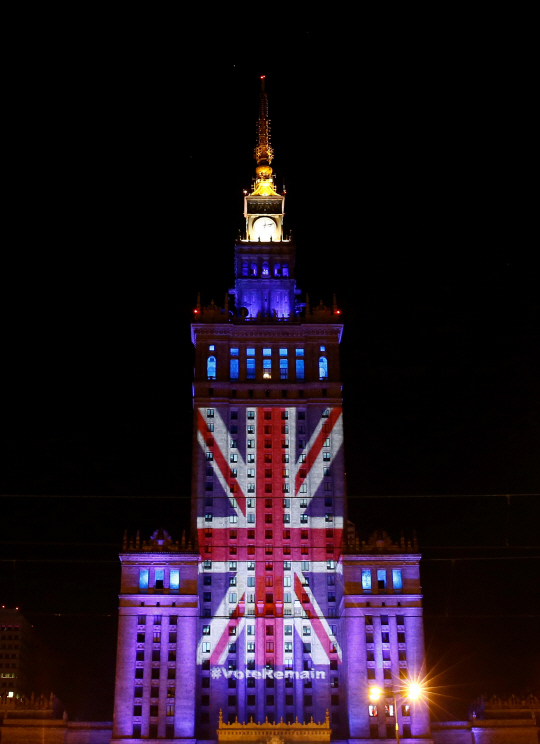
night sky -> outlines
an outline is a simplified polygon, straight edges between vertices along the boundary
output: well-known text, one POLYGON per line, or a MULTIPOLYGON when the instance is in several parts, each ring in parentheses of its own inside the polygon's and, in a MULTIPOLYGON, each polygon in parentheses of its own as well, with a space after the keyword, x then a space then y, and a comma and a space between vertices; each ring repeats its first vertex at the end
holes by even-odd
POLYGON ((191 385, 193 361, 189 326, 197 294, 220 305, 233 280, 233 242, 242 225, 243 189, 251 187, 260 74, 266 75, 278 187, 286 183, 286 227, 292 229, 297 248, 297 283, 312 301, 330 303, 334 291, 343 314, 342 366, 349 515, 364 540, 378 527, 397 539, 416 530, 421 550, 428 663, 436 694, 433 715, 440 720, 466 716, 468 703, 481 693, 540 692, 540 643, 539 322, 537 232, 528 230, 534 195, 528 183, 532 103, 515 71, 527 67, 527 50, 501 22, 454 33, 454 25, 400 39, 383 24, 343 39, 320 22, 282 26, 265 54, 255 54, 256 40, 239 27, 229 43, 214 44, 217 33, 199 35, 187 45, 160 26, 103 29, 94 23, 40 39, 39 24, 24 32, 13 67, 21 81, 11 110, 13 168, 7 210, 9 229, 4 243, 1 419, 0 604, 20 607, 38 635, 35 691, 54 691, 64 702, 71 718, 111 720, 122 531, 167 529, 176 540, 188 526, 191 467, 191 385))

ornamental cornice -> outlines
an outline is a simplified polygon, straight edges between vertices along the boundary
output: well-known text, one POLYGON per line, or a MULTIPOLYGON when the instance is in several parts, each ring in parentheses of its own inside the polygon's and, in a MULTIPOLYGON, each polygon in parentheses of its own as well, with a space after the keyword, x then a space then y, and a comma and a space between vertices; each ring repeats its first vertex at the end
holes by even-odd
POLYGON ((241 336, 247 338, 256 338, 267 339, 274 335, 278 341, 286 337, 303 339, 307 337, 334 336, 340 337, 344 326, 340 324, 312 324, 289 327, 285 324, 255 328, 246 325, 210 324, 192 324, 192 338, 199 336, 215 338, 222 337, 241 336))

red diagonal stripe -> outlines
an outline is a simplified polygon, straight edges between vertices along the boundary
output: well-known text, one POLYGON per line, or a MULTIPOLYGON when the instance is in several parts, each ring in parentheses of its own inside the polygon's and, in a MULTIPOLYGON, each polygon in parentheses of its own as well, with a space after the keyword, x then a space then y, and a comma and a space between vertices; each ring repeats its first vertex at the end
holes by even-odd
POLYGON ((302 595, 305 594, 309 598, 309 594, 305 591, 298 574, 295 573, 295 592, 297 597, 300 601, 303 609, 309 611, 311 624, 317 635, 327 657, 329 658, 330 638, 311 601, 304 603, 302 601, 302 595))
MULTIPOLYGON (((325 423, 329 424, 329 432, 323 432, 323 428, 322 426, 307 454, 306 473, 306 478, 310 471, 322 449, 324 440, 332 433, 334 426, 342 412, 341 407, 335 407, 331 409, 328 419, 326 419, 325 423)), ((296 476, 295 489, 295 495, 298 494, 301 484, 304 482, 305 478, 299 475, 300 469, 299 469, 296 476)))
MULTIPOLYGON (((238 644, 238 636, 229 636, 229 628, 238 625, 239 613, 239 605, 237 605, 232 616, 231 616, 215 646, 211 653, 210 660, 211 664, 218 664, 221 656, 227 646, 230 637, 234 639, 238 644)), ((242 603, 244 599, 244 593, 240 599, 242 603)))
MULTIPOLYGON (((209 450, 213 452, 214 460, 222 475, 227 485, 231 482, 238 484, 238 490, 234 495, 239 509, 244 517, 246 513, 246 503, 245 496, 241 488, 236 479, 229 478, 229 464, 214 439, 214 445, 210 446, 209 450)), ((198 410, 198 430, 205 439, 208 434, 205 420, 199 408, 198 410)), ((229 437, 228 431, 226 436, 229 437)))

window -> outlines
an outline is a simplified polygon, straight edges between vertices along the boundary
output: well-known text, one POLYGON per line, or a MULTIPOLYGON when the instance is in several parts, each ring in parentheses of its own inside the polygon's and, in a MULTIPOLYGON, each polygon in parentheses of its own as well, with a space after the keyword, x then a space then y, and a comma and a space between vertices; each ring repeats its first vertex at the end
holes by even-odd
POLYGON ((216 356, 209 356, 207 359, 207 380, 216 380, 216 356))
POLYGON ((253 468, 248 468, 247 471, 247 477, 250 478, 254 478, 255 476, 255 469, 253 468))
POLYGON ((376 705, 369 705, 368 709, 369 711, 369 716, 372 717, 378 717, 378 706, 376 705))
POLYGON ((206 602, 211 602, 211 592, 204 592, 203 595, 203 601, 206 602))
POLYGON ((280 359, 279 363, 280 369, 280 379, 284 380, 288 379, 288 360, 286 359, 280 359))
POLYGON ((371 586, 372 588, 371 579, 371 569, 362 569, 362 587, 364 593, 371 593, 371 586))
POLYGON ((398 632, 398 643, 405 643, 405 633, 403 632, 398 632))
POLYGON ((248 380, 251 379, 255 379, 255 359, 249 358, 246 361, 246 372, 247 372, 246 376, 248 380))
POLYGON ((389 623, 389 619, 388 615, 381 615, 381 624, 384 625, 388 625, 389 623))
POLYGON ((392 576, 393 588, 395 593, 401 593, 403 587, 402 578, 402 573, 401 569, 392 569, 392 576))
POLYGON ((149 570, 147 569, 140 569, 139 576, 139 589, 148 589, 149 570))
POLYGON ((239 360, 235 358, 231 359, 230 360, 230 379, 233 380, 237 380, 239 377, 239 360))
POLYGON ((393 717, 394 715, 394 705, 386 702, 385 707, 385 715, 388 717, 393 717))
POLYGON ((377 572, 377 577, 378 587, 379 591, 383 591, 386 590, 387 572, 385 569, 378 569, 377 572))
POLYGON ((255 463, 255 454, 250 453, 248 454, 247 455, 247 463, 251 464, 255 463))
POLYGON ((236 449, 238 443, 236 439, 231 439, 230 442, 230 448, 232 449, 236 449))
MULTIPOLYGON (((304 380, 304 360, 302 359, 296 359, 296 379, 299 380, 304 380)), ((297 354, 298 352, 300 350, 297 350, 297 354)))
POLYGON ((210 642, 203 642, 202 645, 202 652, 205 653, 210 653, 211 646, 210 642))
POLYGON ((381 636, 382 643, 390 643, 389 633, 387 632, 383 632, 382 631, 381 636))
POLYGON ((230 455, 230 462, 233 463, 237 463, 238 461, 238 454, 232 453, 230 455))
POLYGON ((180 582, 179 569, 170 569, 170 589, 172 593, 177 593, 179 589, 180 582))
POLYGON ((235 592, 230 592, 229 595, 229 603, 231 603, 235 604, 237 601, 237 593, 235 592))
POLYGON ((266 379, 271 379, 272 375, 272 360, 270 359, 263 359, 263 378, 266 379))

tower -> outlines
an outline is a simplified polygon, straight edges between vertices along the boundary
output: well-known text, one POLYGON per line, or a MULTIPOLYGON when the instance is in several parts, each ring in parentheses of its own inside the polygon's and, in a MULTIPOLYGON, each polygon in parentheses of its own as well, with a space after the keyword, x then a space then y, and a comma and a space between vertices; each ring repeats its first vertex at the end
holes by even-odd
POLYGON ((337 615, 341 594, 337 571, 345 516, 345 493, 339 352, 342 328, 338 309, 321 305, 313 312, 297 302, 294 243, 284 230, 284 194, 277 191, 271 165, 273 154, 270 144, 267 99, 262 79, 254 187, 244 200, 245 234, 235 244, 234 308, 197 307, 191 335, 196 351, 194 394, 194 425, 192 515, 202 559, 199 587, 201 603, 197 664, 198 736, 210 739, 222 708, 225 721, 308 720, 335 708, 341 662, 337 615))

